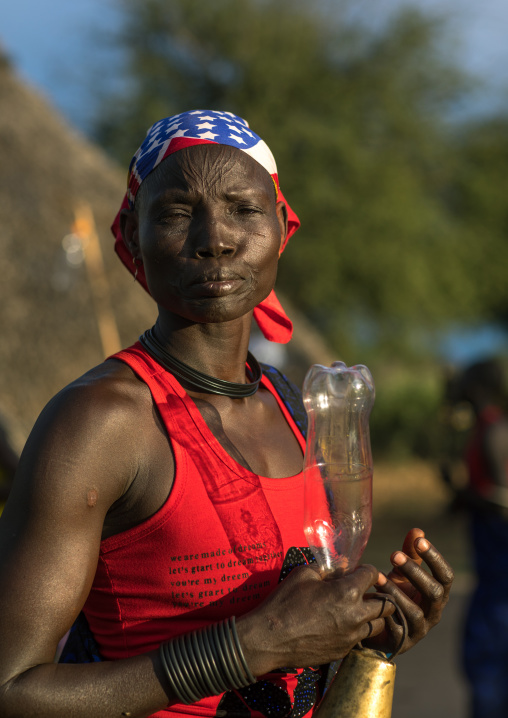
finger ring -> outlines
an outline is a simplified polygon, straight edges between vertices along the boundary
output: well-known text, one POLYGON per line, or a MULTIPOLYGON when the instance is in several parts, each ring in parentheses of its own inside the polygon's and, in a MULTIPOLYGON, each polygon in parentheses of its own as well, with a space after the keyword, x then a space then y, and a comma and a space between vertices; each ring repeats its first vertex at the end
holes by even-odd
POLYGON ((369 638, 371 635, 373 630, 373 626, 371 622, 372 621, 368 621, 367 623, 369 628, 369 631, 366 637, 367 638, 369 638))

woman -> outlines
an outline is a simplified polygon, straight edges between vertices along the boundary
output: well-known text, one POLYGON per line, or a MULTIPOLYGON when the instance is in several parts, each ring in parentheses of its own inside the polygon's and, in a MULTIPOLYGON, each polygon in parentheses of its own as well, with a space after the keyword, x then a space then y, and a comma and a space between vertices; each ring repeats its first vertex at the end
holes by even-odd
POLYGON ((24 449, 12 494, 1 520, 0 636, 0 715, 68 716, 273 715, 303 716, 311 712, 317 693, 318 666, 343 657, 360 639, 390 644, 385 623, 395 632, 390 603, 364 596, 372 586, 395 597, 407 617, 409 632, 404 649, 410 648, 439 620, 453 578, 450 566, 421 534, 391 558, 399 573, 398 584, 368 565, 341 579, 323 581, 313 566, 303 535, 302 484, 303 435, 298 426, 298 405, 273 386, 285 384, 273 369, 262 373, 247 348, 253 315, 269 340, 288 341, 292 326, 273 293, 279 255, 299 222, 281 194, 273 156, 243 120, 230 114, 196 110, 154 124, 131 164, 127 195, 114 226, 118 254, 158 304, 158 322, 136 345, 96 367, 58 394, 43 411, 24 449), (55 647, 83 609, 102 660, 84 665, 53 665, 55 647), (433 575, 420 568, 421 556, 433 575))

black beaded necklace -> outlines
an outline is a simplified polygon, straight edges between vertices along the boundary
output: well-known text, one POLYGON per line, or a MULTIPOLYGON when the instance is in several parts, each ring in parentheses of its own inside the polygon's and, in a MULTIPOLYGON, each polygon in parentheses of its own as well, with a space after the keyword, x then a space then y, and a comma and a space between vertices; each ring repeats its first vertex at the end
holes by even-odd
POLYGON ((144 333, 139 339, 148 353, 167 370, 196 389, 210 393, 237 398, 251 397, 258 389, 262 376, 262 371, 255 357, 248 351, 247 362, 249 366, 249 375, 250 383, 239 383, 222 380, 203 373, 182 362, 167 352, 157 339, 152 328, 144 333))

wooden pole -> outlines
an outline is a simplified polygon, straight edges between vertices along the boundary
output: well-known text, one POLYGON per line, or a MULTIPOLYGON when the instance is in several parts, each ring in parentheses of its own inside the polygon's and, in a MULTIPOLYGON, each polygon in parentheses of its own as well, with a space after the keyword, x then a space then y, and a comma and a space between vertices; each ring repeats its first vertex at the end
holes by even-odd
POLYGON ((103 258, 92 210, 89 204, 83 202, 75 209, 75 221, 72 228, 73 233, 79 238, 82 244, 87 274, 91 290, 94 311, 102 345, 104 358, 121 350, 121 344, 116 322, 111 304, 109 283, 104 267, 103 258))

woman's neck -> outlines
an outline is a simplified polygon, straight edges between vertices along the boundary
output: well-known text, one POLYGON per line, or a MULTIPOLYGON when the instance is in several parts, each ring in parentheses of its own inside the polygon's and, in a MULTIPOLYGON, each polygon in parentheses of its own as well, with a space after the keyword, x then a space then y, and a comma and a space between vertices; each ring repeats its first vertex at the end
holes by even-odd
POLYGON ((243 383, 246 379, 245 368, 249 344, 252 315, 246 315, 233 321, 214 324, 201 324, 176 322, 161 311, 154 328, 155 337, 168 353, 193 368, 203 373, 226 381, 243 383))

